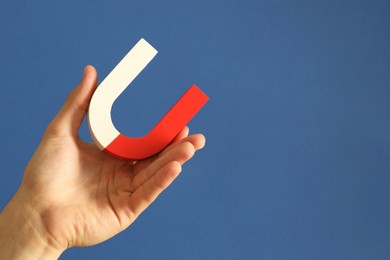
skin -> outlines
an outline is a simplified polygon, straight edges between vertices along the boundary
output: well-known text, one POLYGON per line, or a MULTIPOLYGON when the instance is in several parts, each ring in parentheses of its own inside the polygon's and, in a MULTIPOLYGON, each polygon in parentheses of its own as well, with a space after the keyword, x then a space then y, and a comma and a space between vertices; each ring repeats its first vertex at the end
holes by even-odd
POLYGON ((193 156, 195 152, 205 146, 205 137, 200 134, 188 135, 189 131, 187 127, 180 132, 168 147, 158 154, 142 161, 132 162, 115 159, 103 153, 93 144, 83 142, 78 136, 78 130, 86 113, 90 99, 97 85, 97 71, 91 66, 86 66, 80 83, 69 95, 64 105, 45 131, 42 141, 27 166, 19 189, 0 215, 0 259, 57 259, 66 248, 94 245, 106 240, 130 226, 137 218, 181 172, 181 166, 193 156))

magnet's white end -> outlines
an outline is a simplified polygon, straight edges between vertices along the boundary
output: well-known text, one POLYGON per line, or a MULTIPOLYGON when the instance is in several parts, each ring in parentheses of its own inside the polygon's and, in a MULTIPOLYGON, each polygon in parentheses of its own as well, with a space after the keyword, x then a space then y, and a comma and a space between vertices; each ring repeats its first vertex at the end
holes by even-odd
POLYGON ((152 47, 146 40, 140 39, 138 42, 99 85, 92 97, 89 107, 88 114, 88 124, 91 135, 96 145, 102 150, 106 147, 120 134, 113 124, 111 117, 111 109, 114 102, 119 96, 154 57, 157 53, 157 50, 152 47))

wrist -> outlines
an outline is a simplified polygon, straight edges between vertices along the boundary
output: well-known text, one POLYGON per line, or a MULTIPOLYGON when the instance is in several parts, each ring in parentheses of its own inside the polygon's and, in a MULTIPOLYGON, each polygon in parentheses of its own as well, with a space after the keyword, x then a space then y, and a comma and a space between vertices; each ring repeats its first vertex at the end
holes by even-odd
POLYGON ((0 214, 0 259, 56 259, 60 256, 64 249, 59 248, 50 239, 44 228, 40 214, 21 198, 20 194, 16 194, 0 214))

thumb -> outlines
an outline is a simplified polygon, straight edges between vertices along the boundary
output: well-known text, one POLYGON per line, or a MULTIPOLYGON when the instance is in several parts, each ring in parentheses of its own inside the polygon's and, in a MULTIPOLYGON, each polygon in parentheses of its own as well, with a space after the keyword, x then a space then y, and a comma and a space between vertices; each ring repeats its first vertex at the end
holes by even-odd
POLYGON ((47 131, 49 135, 63 136, 70 135, 76 137, 78 133, 79 128, 88 109, 89 103, 94 92, 97 86, 97 74, 96 70, 93 66, 89 65, 85 67, 83 75, 81 81, 76 88, 74 88, 68 96, 63 106, 59 112, 55 117, 48 127, 47 131))

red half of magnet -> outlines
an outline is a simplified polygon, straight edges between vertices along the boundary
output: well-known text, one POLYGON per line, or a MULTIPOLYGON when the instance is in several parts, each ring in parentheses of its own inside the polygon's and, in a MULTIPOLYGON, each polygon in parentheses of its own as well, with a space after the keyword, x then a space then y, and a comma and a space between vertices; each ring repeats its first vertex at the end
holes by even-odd
POLYGON ((122 134, 118 135, 103 151, 113 156, 128 160, 139 160, 150 157, 164 149, 173 139, 188 123, 208 101, 208 96, 204 93, 196 86, 192 85, 177 102, 146 136, 135 138, 128 137, 122 134))

